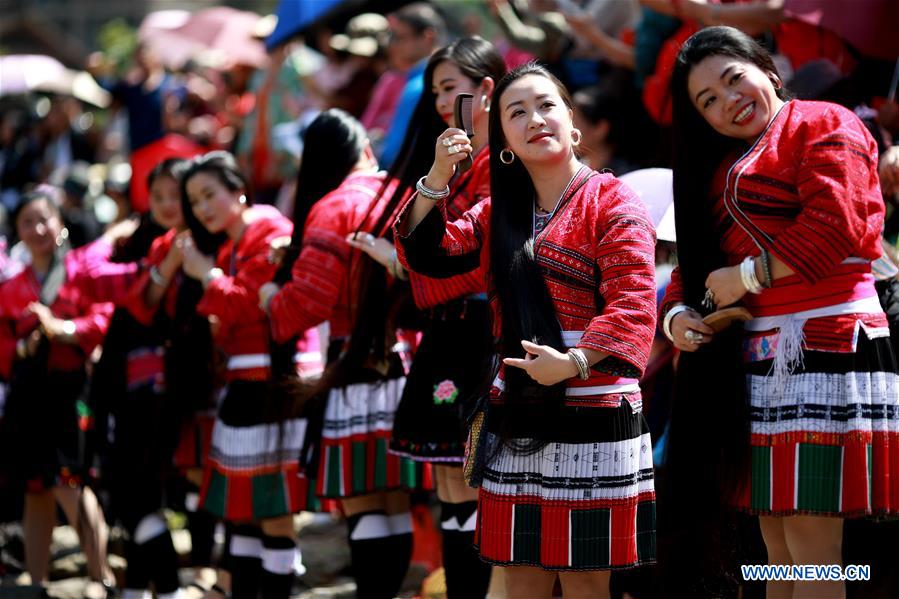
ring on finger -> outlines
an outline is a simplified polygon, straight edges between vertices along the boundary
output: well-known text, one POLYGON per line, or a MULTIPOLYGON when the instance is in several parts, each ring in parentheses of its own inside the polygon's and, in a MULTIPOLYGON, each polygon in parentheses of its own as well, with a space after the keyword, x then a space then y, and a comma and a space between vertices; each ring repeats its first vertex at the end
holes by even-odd
POLYGON ((461 150, 461 146, 458 144, 453 144, 455 145, 451 145, 448 149, 449 154, 453 154, 457 153, 461 150))
POLYGON ((445 147, 449 147, 453 145, 453 140, 450 138, 444 138, 442 141, 442 142, 445 147))
POLYGON ((703 334, 693 330, 687 330, 685 333, 685 338, 690 342, 694 344, 698 343, 704 339, 704 335, 703 334))

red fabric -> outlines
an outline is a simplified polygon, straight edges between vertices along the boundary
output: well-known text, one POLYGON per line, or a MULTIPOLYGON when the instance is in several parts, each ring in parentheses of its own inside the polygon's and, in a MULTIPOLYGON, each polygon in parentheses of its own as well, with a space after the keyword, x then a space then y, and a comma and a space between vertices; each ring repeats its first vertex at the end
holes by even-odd
MULTIPOLYGON (((654 266, 655 234, 644 205, 631 190, 610 174, 598 174, 577 189, 578 182, 592 172, 583 168, 570 188, 578 190, 562 198, 554 217, 535 241, 535 252, 563 331, 584 331, 578 347, 604 352, 632 365, 639 374, 645 369, 654 335, 656 310, 654 266)), ((451 256, 480 251, 483 260, 489 252, 489 243, 490 201, 489 197, 465 213, 461 219, 447 223, 441 245, 442 250, 451 256)), ((495 336, 499 337, 501 322, 498 300, 488 277, 488 289, 494 314, 495 336)), ((592 371, 588 385, 614 384, 619 377, 592 371)), ((398 257, 407 266, 403 237, 397 233, 398 257)), ((408 217, 410 202, 399 216, 398 223, 408 217)), ((569 382, 570 387, 582 384, 579 380, 569 382)))
MULTIPOLYGON (((269 309, 271 317, 272 333, 276 341, 282 342, 327 320, 331 337, 344 337, 350 334, 358 281, 352 275, 358 268, 364 256, 363 252, 353 251, 344 238, 358 229, 368 231, 381 214, 383 201, 372 208, 372 204, 385 179, 385 173, 360 173, 350 175, 341 185, 314 205, 306 221, 302 248, 293 268, 292 278, 271 300, 269 309)), ((395 186, 391 185, 381 197, 386 199, 392 195, 395 186)))
POLYGON ((691 35, 699 30, 699 26, 693 22, 685 22, 662 46, 657 57, 654 72, 645 79, 642 94, 644 106, 652 118, 660 125, 670 125, 672 121, 672 102, 670 88, 670 84, 676 58, 681 46, 691 35))
MULTIPOLYGON (((722 232, 722 245, 732 266, 740 263, 747 256, 759 256, 758 242, 792 268, 797 274, 776 280, 772 289, 746 296, 743 303, 756 316, 784 314, 874 295, 869 264, 840 264, 850 256, 874 261, 881 255, 881 236, 885 211, 878 180, 876 144, 855 114, 835 104, 794 100, 786 104, 754 147, 743 156, 725 159, 712 185, 717 226, 722 232)), ((857 315, 847 315, 809 320, 805 329, 806 348, 851 352, 857 315)), ((676 268, 662 303, 662 314, 683 299, 682 281, 676 268)), ((885 317, 879 315, 862 318, 869 326, 886 327, 885 317)))
MULTIPOLYGON (((415 303, 419 309, 431 308, 457 298, 461 298, 474 293, 482 293, 486 291, 486 265, 482 264, 479 268, 464 274, 442 279, 432 279, 410 271, 409 277, 415 303)), ((476 204, 490 195, 489 153, 486 148, 475 158, 472 168, 451 184, 451 194, 445 205, 440 206, 448 220, 456 220, 476 204)))
MULTIPOLYGON (((174 228, 153 240, 145 261, 146 269, 137 275, 131 285, 128 293, 122 302, 125 307, 137 321, 149 327, 158 308, 162 308, 168 316, 174 316, 178 285, 176 280, 169 285, 159 307, 149 307, 145 301, 146 289, 150 283, 149 268, 153 266, 159 266, 165 258, 170 250, 178 231, 174 228)), ((180 271, 175 278, 181 277, 180 271)))
POLYGON ((836 33, 796 19, 787 19, 774 27, 773 32, 776 42, 778 52, 788 58, 794 71, 810 61, 825 58, 835 65, 845 74, 849 74, 855 67, 857 63, 844 42, 836 33))
POLYGON ((158 163, 170 158, 182 158, 186 159, 204 153, 205 149, 186 138, 172 132, 163 137, 134 151, 131 156, 131 165, 132 171, 130 192, 132 207, 136 212, 145 213, 149 208, 149 190, 146 183, 147 176, 158 163))
MULTIPOLYGON (((91 259, 86 253, 97 249, 87 246, 68 252, 65 258, 66 279, 50 309, 55 317, 74 321, 78 345, 57 342, 51 344, 48 365, 51 370, 75 371, 83 368, 86 359, 94 349, 104 338, 114 306, 111 302, 97 303, 91 295, 90 279, 86 275, 86 264, 91 259)), ((26 310, 29 303, 38 301, 41 287, 31 267, 26 267, 23 271, 0 285, 0 376, 8 380, 15 357, 17 341, 28 337, 38 326, 38 318, 26 310)))
POLYGON ((236 247, 233 241, 229 239, 220 247, 216 260, 216 266, 226 274, 211 281, 197 306, 197 312, 208 317, 214 316, 219 322, 215 342, 228 356, 269 353, 269 327, 267 315, 258 307, 258 290, 265 283, 271 280, 277 267, 269 261, 271 242, 277 238, 291 235, 292 223, 271 207, 260 206, 250 208, 252 221, 246 227, 236 247))

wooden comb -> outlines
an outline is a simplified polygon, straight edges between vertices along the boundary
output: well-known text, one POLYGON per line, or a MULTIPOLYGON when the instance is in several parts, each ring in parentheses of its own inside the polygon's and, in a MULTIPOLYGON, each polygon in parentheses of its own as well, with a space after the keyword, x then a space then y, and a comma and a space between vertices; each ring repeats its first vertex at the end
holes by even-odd
POLYGON ((745 307, 732 307, 719 310, 708 315, 703 319, 703 323, 710 327, 717 333, 727 328, 735 321, 747 321, 753 318, 751 313, 745 307))
MULTIPOLYGON (((461 93, 456 96, 454 104, 454 118, 456 127, 465 131, 470 140, 474 136, 473 121, 473 108, 474 98, 472 94, 466 93, 461 93)), ((472 166, 473 162, 470 154, 468 154, 465 159, 456 164, 459 173, 469 170, 472 166)))

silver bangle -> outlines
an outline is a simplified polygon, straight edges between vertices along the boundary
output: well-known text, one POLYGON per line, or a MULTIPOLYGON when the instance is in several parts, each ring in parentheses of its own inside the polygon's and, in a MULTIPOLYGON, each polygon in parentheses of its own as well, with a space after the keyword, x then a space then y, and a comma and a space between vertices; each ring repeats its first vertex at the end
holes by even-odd
POLYGON ((754 257, 748 256, 740 263, 740 273, 742 282, 747 291, 753 294, 760 294, 764 288, 758 279, 755 273, 754 257))
POLYGON ((161 287, 167 287, 169 284, 169 280, 161 274, 156 265, 150 267, 149 271, 149 275, 152 282, 157 285, 161 287))
POLYGON ((578 371, 578 377, 582 380, 586 380, 590 377, 589 364, 585 355, 581 349, 577 348, 569 348, 567 354, 574 363, 578 371))
POLYGON ((666 314, 663 323, 663 332, 668 339, 674 343, 674 339, 670 329, 673 317, 682 312, 691 310, 693 309, 684 304, 678 304, 670 309, 666 314))
POLYGON ((426 180, 426 176, 420 178, 416 184, 416 191, 426 199, 436 202, 446 198, 450 195, 450 189, 448 185, 442 190, 434 190, 425 186, 424 181, 426 180))

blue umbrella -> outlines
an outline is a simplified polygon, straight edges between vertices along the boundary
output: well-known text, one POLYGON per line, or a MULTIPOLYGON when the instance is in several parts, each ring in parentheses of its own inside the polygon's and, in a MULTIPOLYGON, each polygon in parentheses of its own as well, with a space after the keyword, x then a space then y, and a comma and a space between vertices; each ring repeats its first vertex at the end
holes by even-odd
POLYGON ((266 41, 266 47, 269 51, 312 26, 331 17, 339 10, 345 9, 349 5, 361 4, 360 0, 281 0, 276 13, 278 20, 275 29, 266 41))

